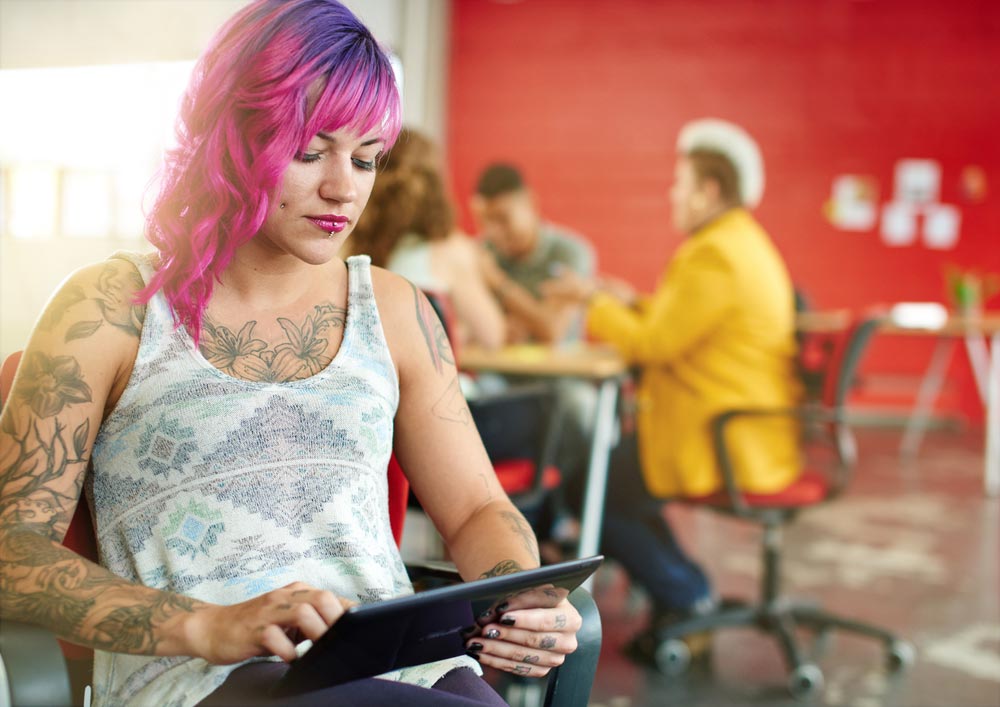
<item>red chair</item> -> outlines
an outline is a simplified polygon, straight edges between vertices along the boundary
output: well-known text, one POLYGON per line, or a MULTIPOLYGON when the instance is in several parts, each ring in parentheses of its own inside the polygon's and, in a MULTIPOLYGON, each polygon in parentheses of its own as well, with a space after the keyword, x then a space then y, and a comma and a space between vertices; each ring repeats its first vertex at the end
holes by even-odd
POLYGON ((864 351, 881 322, 876 316, 859 320, 841 336, 834 350, 824 380, 822 402, 793 409, 747 409, 726 411, 714 420, 712 431, 715 450, 725 487, 716 494, 700 498, 686 498, 677 500, 761 525, 763 569, 759 599, 754 603, 726 601, 713 613, 672 624, 658 632, 657 665, 665 674, 680 675, 690 662, 690 652, 681 638, 689 634, 729 627, 754 627, 776 636, 790 670, 788 688, 798 698, 820 691, 823 681, 822 671, 804 652, 795 633, 798 628, 807 628, 822 636, 832 629, 845 630, 880 640, 887 648, 890 669, 898 669, 909 665, 916 655, 912 645, 884 629, 835 615, 808 601, 795 601, 780 593, 780 549, 782 529, 804 511, 836 499, 849 484, 856 457, 854 441, 845 417, 845 399, 864 351), (831 447, 833 461, 829 469, 805 468, 799 478, 783 490, 772 494, 745 493, 740 490, 725 435, 734 421, 778 416, 795 417, 811 433, 806 437, 813 442, 824 441, 831 447))
MULTIPOLYGON (((80 704, 70 696, 83 694, 83 686, 89 684, 93 666, 93 650, 56 639, 51 633, 37 627, 6 620, 0 616, 0 705, 11 704, 19 707, 69 705, 80 704)), ((584 619, 584 624, 577 636, 579 648, 558 668, 552 671, 546 680, 545 707, 583 707, 587 705, 598 662, 602 637, 600 618, 596 605, 584 588, 578 588, 568 597, 584 619)), ((66 547, 94 562, 98 561, 95 533, 88 504, 81 498, 63 542, 66 547)), ((401 542, 410 483, 393 455, 388 468, 388 504, 392 531, 397 544, 401 542)), ((429 565, 411 564, 407 569, 415 583, 426 577, 433 583, 461 581, 456 572, 442 568, 440 562, 429 565)), ((19 350, 7 357, 0 366, 0 414, 9 396, 21 355, 19 350)))

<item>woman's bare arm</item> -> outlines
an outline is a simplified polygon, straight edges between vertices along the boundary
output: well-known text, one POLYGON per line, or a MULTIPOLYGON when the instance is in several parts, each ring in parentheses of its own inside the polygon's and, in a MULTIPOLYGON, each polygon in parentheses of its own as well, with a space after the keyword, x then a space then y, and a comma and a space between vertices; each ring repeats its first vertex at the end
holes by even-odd
POLYGON ((43 626, 72 642, 114 652, 198 656, 214 663, 233 663, 253 656, 276 654, 290 661, 296 654, 285 629, 296 629, 309 638, 318 638, 343 612, 342 602, 330 593, 296 583, 237 605, 223 607, 132 583, 68 550, 61 543, 77 505, 98 428, 126 384, 138 349, 144 309, 132 304, 132 296, 143 285, 133 266, 123 261, 111 261, 78 271, 63 284, 46 308, 26 348, 9 399, 0 418, 0 616, 43 626))

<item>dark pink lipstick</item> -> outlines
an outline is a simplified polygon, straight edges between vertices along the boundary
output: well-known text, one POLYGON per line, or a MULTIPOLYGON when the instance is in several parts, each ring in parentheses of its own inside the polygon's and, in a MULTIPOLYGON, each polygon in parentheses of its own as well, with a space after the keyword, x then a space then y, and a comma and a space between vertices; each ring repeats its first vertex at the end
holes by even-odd
POLYGON ((306 216, 307 219, 323 231, 329 233, 336 233, 342 231, 346 226, 349 221, 349 217, 337 215, 322 215, 320 216, 306 216))

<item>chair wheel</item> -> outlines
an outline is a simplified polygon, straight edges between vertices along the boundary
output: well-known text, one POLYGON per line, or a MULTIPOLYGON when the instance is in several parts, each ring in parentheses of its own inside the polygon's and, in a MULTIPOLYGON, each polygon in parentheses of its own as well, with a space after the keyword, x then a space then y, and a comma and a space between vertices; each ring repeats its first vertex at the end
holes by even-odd
POLYGON ((685 642, 679 639, 668 639, 657 646, 655 653, 655 662, 661 673, 667 676, 678 676, 684 673, 690 664, 691 660, 690 650, 685 642))
POLYGON ((916 650, 914 645, 907 641, 898 639, 891 642, 888 646, 888 668, 891 672, 895 672, 907 669, 914 664, 916 657, 916 650))
POLYGON ((823 674, 819 667, 814 664, 806 663, 796 668, 790 673, 788 681, 788 688, 793 697, 797 699, 805 699, 817 693, 823 689, 824 681, 823 674))

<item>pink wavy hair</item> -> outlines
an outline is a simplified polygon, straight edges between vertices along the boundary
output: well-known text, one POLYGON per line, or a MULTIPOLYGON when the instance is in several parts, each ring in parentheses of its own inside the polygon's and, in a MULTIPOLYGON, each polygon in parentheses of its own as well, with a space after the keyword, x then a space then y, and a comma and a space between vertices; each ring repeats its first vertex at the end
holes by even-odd
POLYGON ((345 7, 334 0, 259 0, 242 9, 222 27, 196 65, 182 103, 176 129, 178 145, 165 156, 158 195, 146 218, 146 237, 160 252, 156 273, 137 299, 145 303, 161 289, 173 312, 176 325, 184 325, 197 343, 204 311, 216 283, 239 247, 255 236, 272 206, 283 172, 294 157, 304 151, 317 132, 349 127, 362 134, 379 128, 388 150, 400 130, 400 103, 390 60, 366 27, 345 7))

